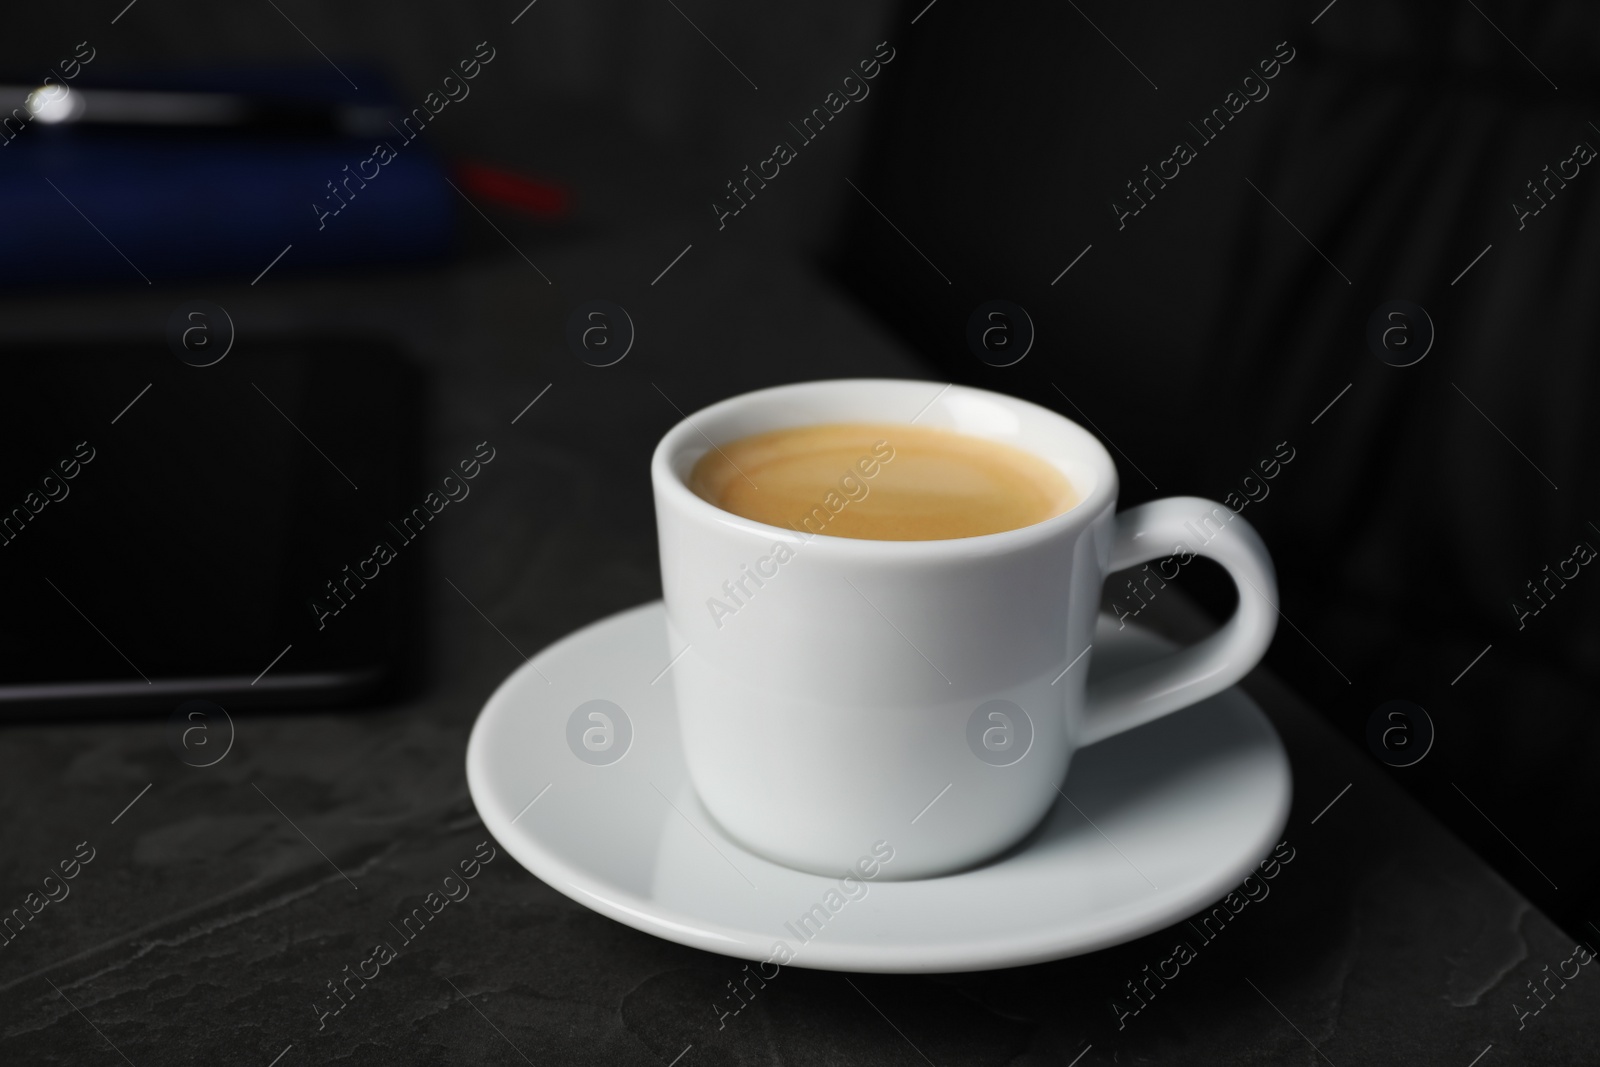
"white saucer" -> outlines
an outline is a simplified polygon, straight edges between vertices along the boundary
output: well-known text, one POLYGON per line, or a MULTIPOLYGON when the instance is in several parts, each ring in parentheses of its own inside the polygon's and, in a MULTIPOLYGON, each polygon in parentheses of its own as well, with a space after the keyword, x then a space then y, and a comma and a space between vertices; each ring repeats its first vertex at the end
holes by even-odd
MULTIPOLYGON (((1060 801, 1034 836, 994 862, 959 874, 917 881, 871 881, 849 901, 833 879, 789 869, 754 855, 729 839, 705 813, 687 779, 680 749, 676 711, 663 606, 657 601, 602 620, 557 642, 510 676, 490 698, 474 726, 467 752, 467 779, 476 808, 492 835, 530 872, 589 908, 649 934, 724 955, 821 969, 874 972, 950 972, 1017 966, 1090 952, 1160 930, 1224 896, 1270 851, 1287 820, 1291 791, 1290 769, 1281 742, 1261 711, 1238 688, 1076 754, 1060 801), (611 750, 587 753, 580 738, 587 727, 593 745, 605 745, 604 721, 588 717, 596 709, 612 719, 611 750), (773 953, 781 941, 793 955, 773 953)), ((1091 661, 1096 672, 1154 656, 1166 643, 1106 617, 1100 620, 1091 661)))

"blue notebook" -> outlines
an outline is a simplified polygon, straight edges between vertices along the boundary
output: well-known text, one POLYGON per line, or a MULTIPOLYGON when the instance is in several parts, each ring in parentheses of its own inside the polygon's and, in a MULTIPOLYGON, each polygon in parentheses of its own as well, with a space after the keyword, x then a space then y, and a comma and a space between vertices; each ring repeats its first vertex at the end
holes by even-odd
MULTIPOLYGON (((451 245, 456 207, 439 158, 410 130, 357 138, 324 130, 174 129, 157 127, 48 125, 34 120, 0 146, 0 279, 9 284, 206 278, 254 279, 278 257, 270 278, 297 271, 366 264, 391 265, 440 257, 451 245)), ((117 87, 235 91, 260 95, 282 85, 284 98, 381 105, 392 102, 371 74, 363 71, 360 92, 308 72, 256 72, 226 76, 208 75, 161 82, 118 80, 117 87)))

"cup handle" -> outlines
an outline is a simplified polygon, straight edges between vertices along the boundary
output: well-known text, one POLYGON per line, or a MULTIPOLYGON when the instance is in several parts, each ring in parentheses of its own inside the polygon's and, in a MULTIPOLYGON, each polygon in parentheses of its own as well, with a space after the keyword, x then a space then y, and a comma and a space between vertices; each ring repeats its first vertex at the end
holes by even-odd
POLYGON ((1233 685, 1260 661, 1272 640, 1278 615, 1276 578, 1271 558, 1260 536, 1246 520, 1225 506, 1199 497, 1172 497, 1134 507, 1116 515, 1108 572, 1186 552, 1215 560, 1228 570, 1239 592, 1238 606, 1232 617, 1213 635, 1155 661, 1092 681, 1087 688, 1086 709, 1078 744, 1090 745, 1200 701, 1233 685))

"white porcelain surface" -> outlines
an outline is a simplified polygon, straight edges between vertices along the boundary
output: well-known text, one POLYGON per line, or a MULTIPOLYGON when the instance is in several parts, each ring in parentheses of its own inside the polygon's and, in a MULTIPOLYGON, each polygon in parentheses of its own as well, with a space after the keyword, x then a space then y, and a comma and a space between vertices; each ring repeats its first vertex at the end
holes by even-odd
MULTIPOLYGON (((490 698, 474 727, 467 752, 468 783, 478 812, 494 836, 527 870, 586 906, 644 932, 724 955, 822 969, 891 972, 945 972, 1015 966, 1084 953, 1144 935, 1191 914, 1235 887, 1279 839, 1290 804, 1290 770, 1280 741, 1260 710, 1237 688, 1081 751, 1075 758, 1063 792, 1037 831, 1002 857, 958 874, 908 881, 887 881, 901 855, 944 831, 939 811, 957 787, 885 840, 897 856, 840 895, 840 880, 784 867, 744 849, 708 816, 689 783, 681 743, 675 691, 661 672, 681 650, 672 643, 659 601, 613 616, 561 640, 512 674, 490 698), (574 711, 594 700, 610 701, 627 719, 610 723, 613 745, 625 726, 632 737, 623 756, 603 766, 580 759, 568 740, 574 711), (807 913, 818 918, 797 937, 795 922, 807 913)), ((1096 678, 1162 656, 1166 643, 1102 616, 1094 635, 1096 678)))
POLYGON ((1093 434, 1049 409, 1003 394, 931 382, 859 379, 797 383, 737 396, 691 414, 664 436, 651 461, 665 601, 677 663, 668 682, 678 694, 686 762, 700 802, 744 846, 786 865, 822 873, 845 868, 874 840, 891 839, 940 792, 939 834, 904 840, 886 879, 944 874, 990 858, 1032 832, 1054 803, 1074 750, 1203 699, 1240 679, 1264 655, 1277 621, 1275 580, 1268 552, 1246 520, 1211 500, 1174 496, 1116 514, 1117 476, 1109 455, 1093 434), (760 431, 826 422, 880 422, 892 451, 896 425, 912 423, 1006 442, 1056 464, 1082 498, 1074 508, 1032 526, 978 537, 928 541, 877 541, 827 536, 825 517, 848 506, 844 478, 870 494, 871 477, 846 468, 829 509, 820 498, 811 534, 748 520, 717 508, 686 488, 687 473, 713 446, 760 431), (1216 634, 1140 670, 1085 688, 1097 605, 1107 573, 1180 552, 1207 556, 1222 564, 1237 582, 1240 607, 1216 634), (1026 738, 1021 759, 1000 767, 974 752, 975 716, 996 731, 982 736, 1026 738))

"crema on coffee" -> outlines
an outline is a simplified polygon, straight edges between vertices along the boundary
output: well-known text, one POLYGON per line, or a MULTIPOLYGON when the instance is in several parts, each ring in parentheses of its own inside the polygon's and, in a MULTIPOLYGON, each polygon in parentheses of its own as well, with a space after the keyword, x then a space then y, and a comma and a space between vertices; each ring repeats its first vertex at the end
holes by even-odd
POLYGON ((1073 486, 1055 466, 1032 454, 1006 444, 941 429, 894 423, 833 423, 786 428, 741 438, 709 450, 693 467, 687 484, 699 497, 731 513, 774 526, 837 537, 880 540, 932 540, 970 537, 1022 528, 1063 513, 1079 501, 1073 486))

